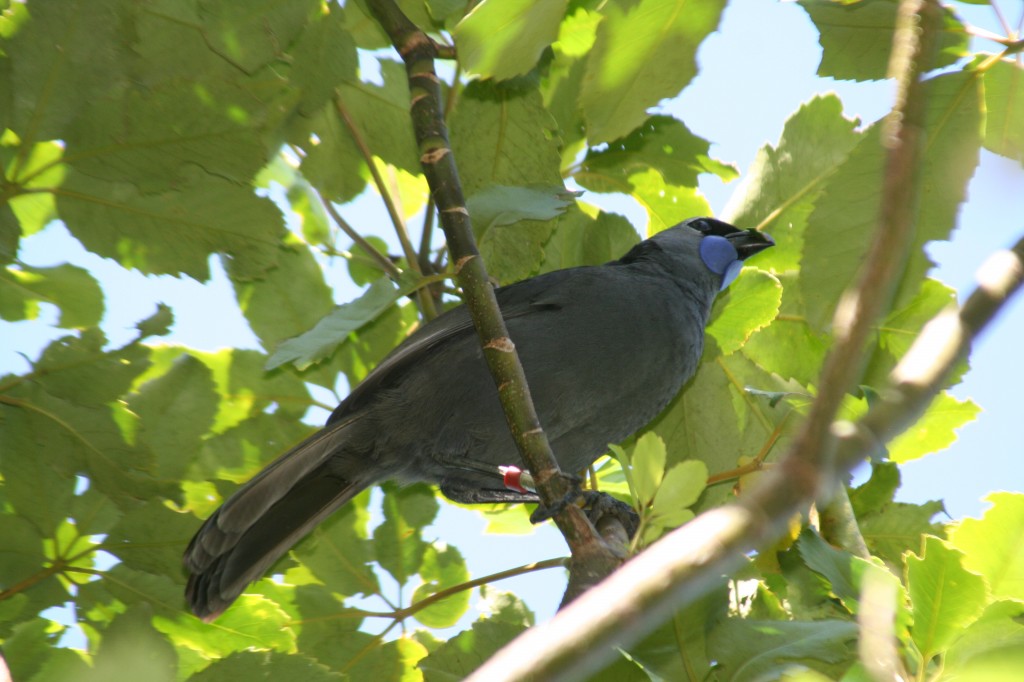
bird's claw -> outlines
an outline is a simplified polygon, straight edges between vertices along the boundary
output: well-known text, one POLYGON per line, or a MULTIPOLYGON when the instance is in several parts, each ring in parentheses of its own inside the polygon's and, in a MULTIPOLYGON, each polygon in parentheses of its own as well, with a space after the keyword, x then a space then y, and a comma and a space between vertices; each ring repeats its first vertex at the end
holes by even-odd
POLYGON ((564 472, 560 472, 561 477, 567 481, 569 488, 564 497, 549 508, 541 502, 529 517, 532 524, 538 524, 550 519, 585 494, 581 488, 582 479, 578 476, 564 472))

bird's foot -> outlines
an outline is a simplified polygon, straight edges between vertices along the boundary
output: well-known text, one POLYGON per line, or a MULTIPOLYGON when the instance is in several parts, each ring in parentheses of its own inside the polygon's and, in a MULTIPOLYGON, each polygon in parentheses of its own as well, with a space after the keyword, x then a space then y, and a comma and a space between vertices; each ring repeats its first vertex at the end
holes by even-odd
POLYGON ((592 524, 598 529, 600 520, 609 517, 619 522, 630 539, 634 536, 639 527, 639 516, 632 506, 604 492, 593 490, 583 491, 584 510, 592 524))

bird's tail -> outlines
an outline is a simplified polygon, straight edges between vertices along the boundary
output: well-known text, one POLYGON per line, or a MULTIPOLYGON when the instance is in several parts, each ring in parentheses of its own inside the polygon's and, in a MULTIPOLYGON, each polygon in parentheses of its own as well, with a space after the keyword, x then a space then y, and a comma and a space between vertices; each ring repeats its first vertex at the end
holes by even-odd
POLYGON ((193 538, 185 552, 183 562, 190 575, 186 590, 186 598, 193 613, 207 622, 214 620, 238 597, 249 583, 259 578, 282 555, 324 519, 371 483, 367 481, 353 482, 332 471, 331 457, 339 452, 346 437, 346 423, 337 423, 316 433, 280 457, 235 492, 203 525, 193 538))

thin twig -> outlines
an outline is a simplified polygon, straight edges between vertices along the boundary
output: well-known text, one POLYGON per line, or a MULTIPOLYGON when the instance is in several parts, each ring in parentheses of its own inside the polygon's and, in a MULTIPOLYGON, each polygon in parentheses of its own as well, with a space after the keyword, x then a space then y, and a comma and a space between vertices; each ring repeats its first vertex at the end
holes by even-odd
POLYGON ((341 230, 359 246, 367 256, 374 260, 391 279, 397 281, 402 273, 387 256, 381 253, 346 221, 335 208, 327 198, 321 197, 324 208, 341 230))

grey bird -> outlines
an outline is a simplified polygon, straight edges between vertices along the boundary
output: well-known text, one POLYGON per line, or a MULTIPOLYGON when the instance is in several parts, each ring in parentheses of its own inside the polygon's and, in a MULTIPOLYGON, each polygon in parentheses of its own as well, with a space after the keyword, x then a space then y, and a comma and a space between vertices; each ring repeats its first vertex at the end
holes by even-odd
MULTIPOLYGON (((201 527, 185 551, 184 566, 190 574, 185 596, 193 613, 208 622, 217 617, 255 580, 314 527, 368 486, 385 480, 433 482, 448 498, 461 502, 537 502, 536 494, 505 488, 498 468, 521 464, 466 307, 458 306, 429 322, 394 349, 334 411, 323 428, 282 455, 236 491, 201 527)), ((528 379, 538 415, 562 470, 580 472, 615 444, 649 423, 671 400, 696 371, 703 350, 704 332, 715 296, 736 276, 744 259, 773 245, 770 236, 709 218, 693 218, 639 243, 620 259, 600 266, 575 267, 543 274, 496 290, 497 299, 528 379)))

